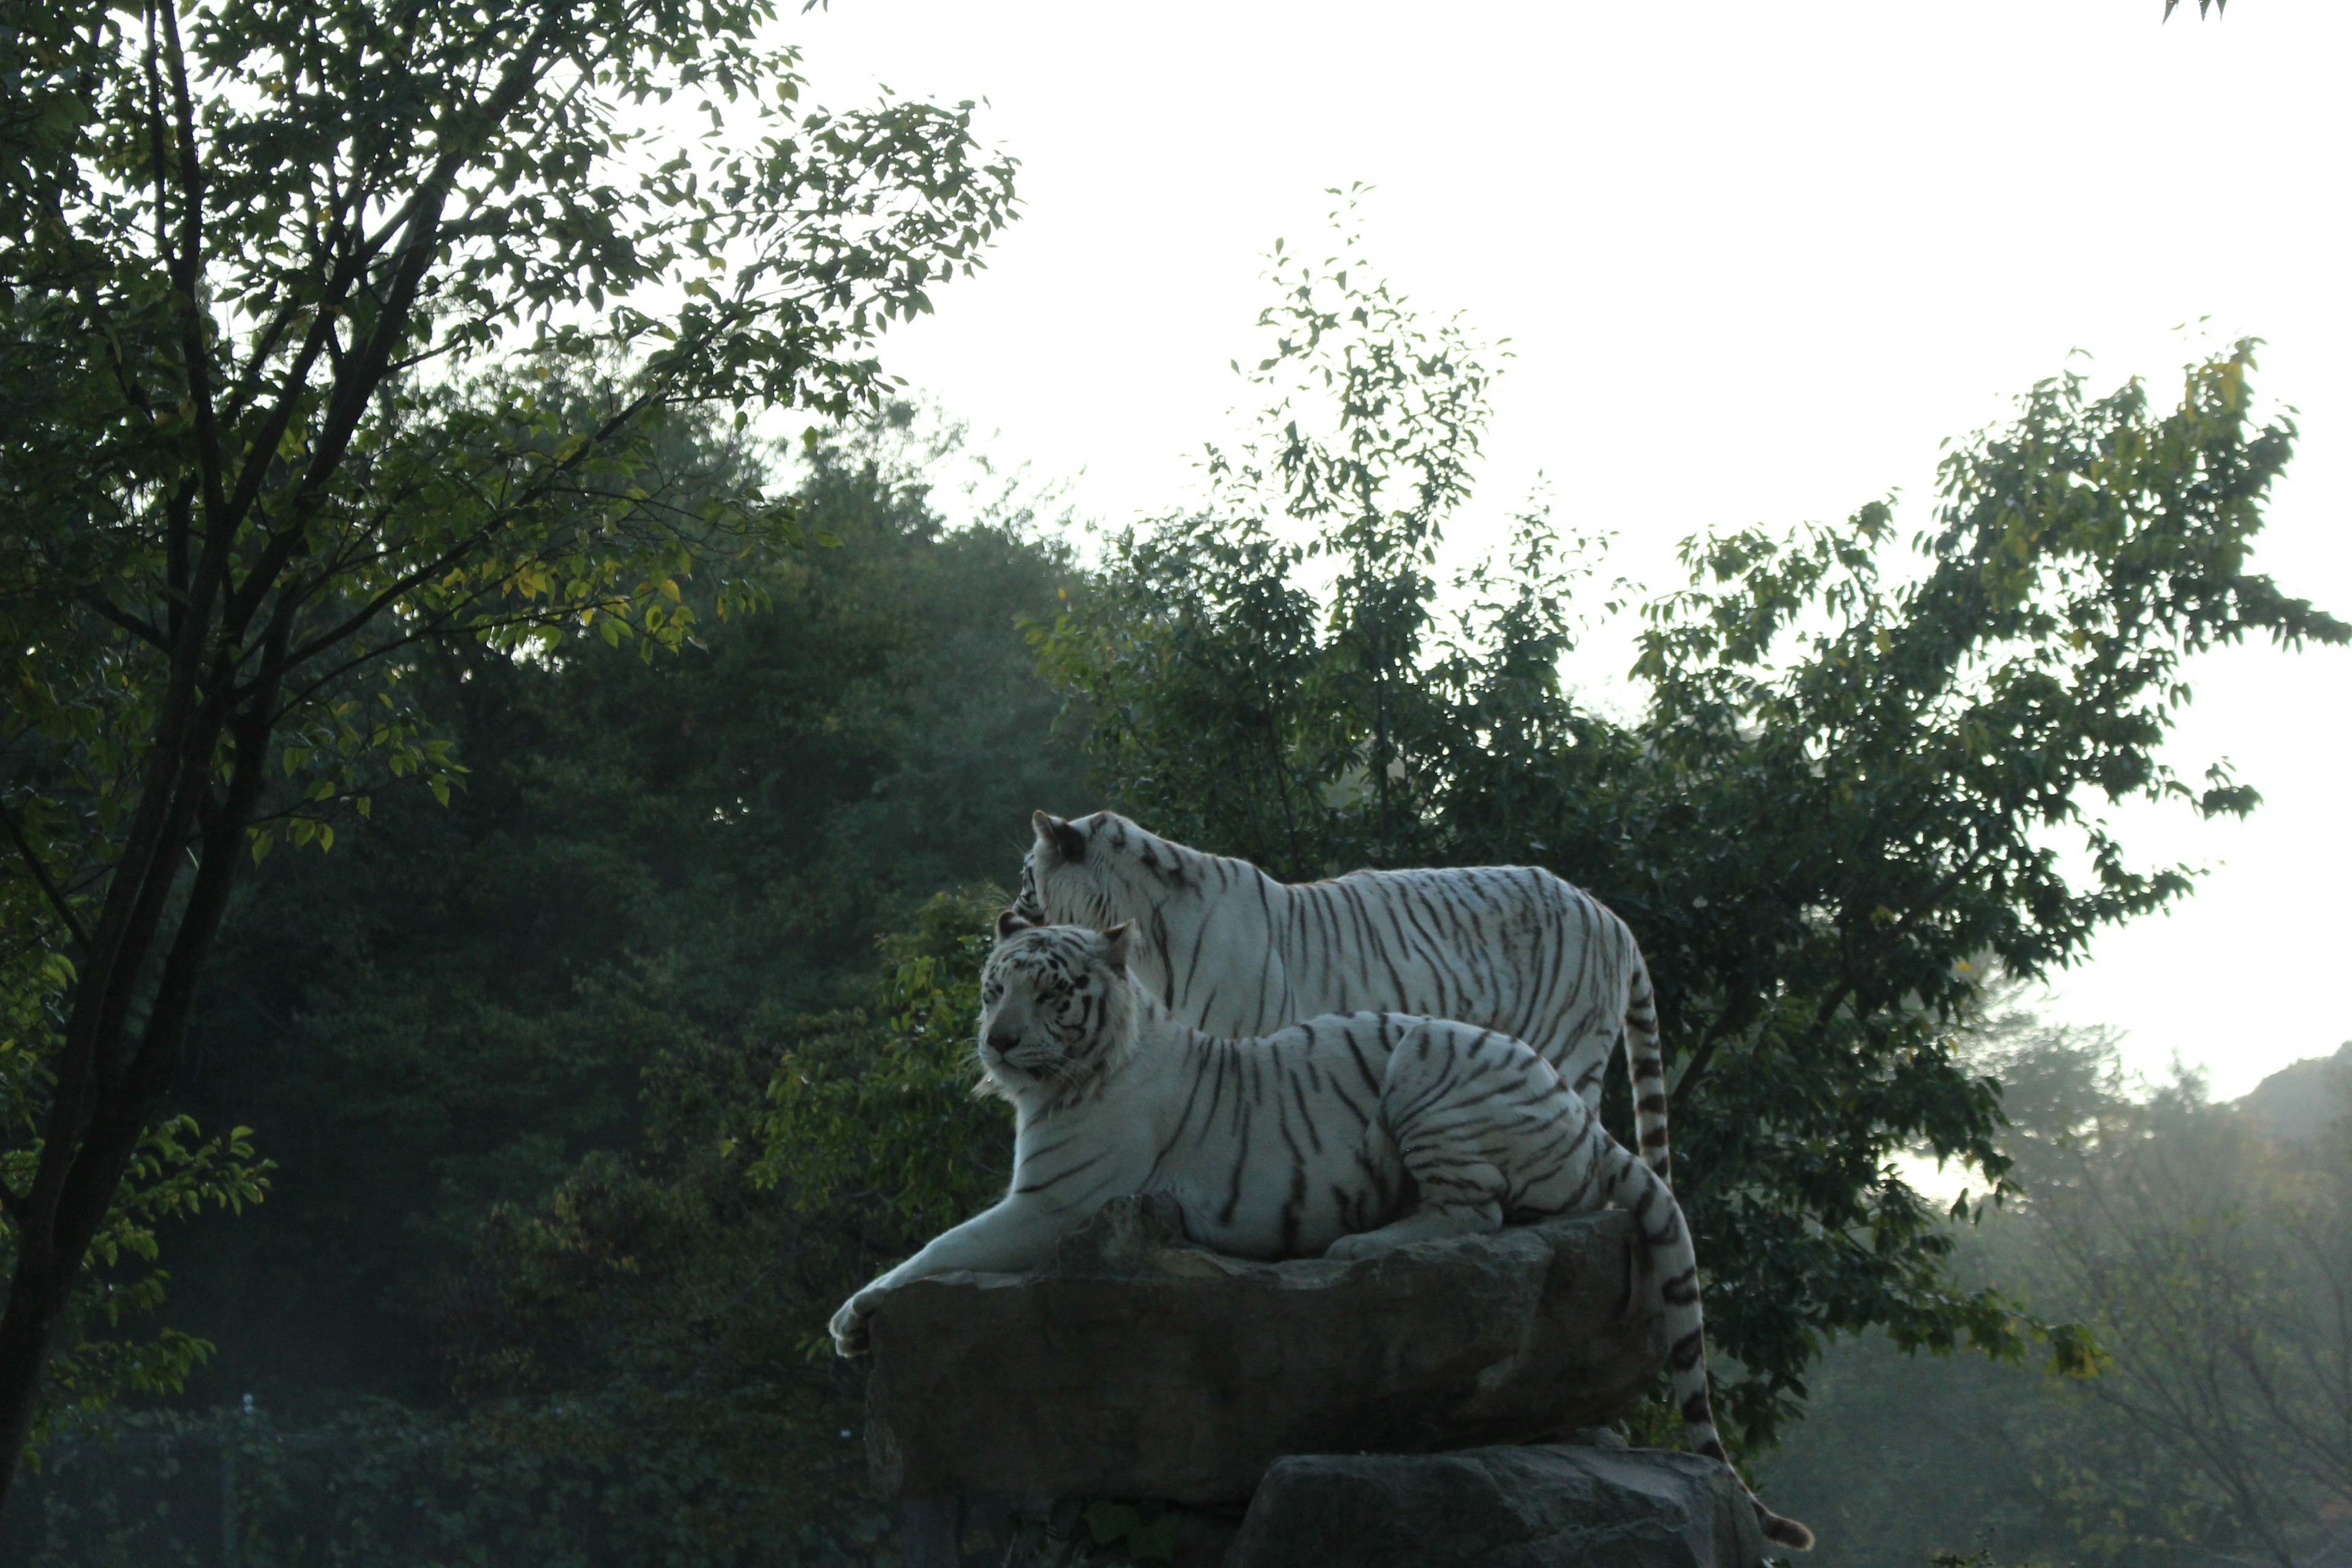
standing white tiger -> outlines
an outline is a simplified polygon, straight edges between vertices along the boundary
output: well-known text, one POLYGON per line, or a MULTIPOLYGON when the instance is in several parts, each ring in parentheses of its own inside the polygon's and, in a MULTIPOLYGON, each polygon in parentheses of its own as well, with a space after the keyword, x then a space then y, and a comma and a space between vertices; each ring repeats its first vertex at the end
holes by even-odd
POLYGON ((1589 1108, 1599 1108, 1606 1064, 1622 1040, 1625 1047, 1641 1155, 1662 1180, 1670 1180, 1667 1102, 1654 994, 1644 962, 1625 923, 1591 896, 1542 868, 1508 867, 1360 871, 1319 882, 1283 885, 1249 863, 1177 846, 1108 811, 1070 822, 1039 811, 1013 912, 1026 921, 1138 925, 1134 971, 1175 1017, 1216 1034, 1257 1035, 1320 1014, 1381 1010, 1460 1020, 1522 1039, 1552 1065, 1589 1108))
MULTIPOLYGON (((1386 1013, 1320 1017, 1261 1038, 1216 1038, 1175 1021, 1128 973, 1129 928, 1031 927, 1008 913, 983 975, 979 1049, 988 1087, 1017 1110, 1014 1173, 1004 1199, 941 1236, 844 1303, 830 1328, 842 1354, 862 1351, 877 1294, 911 1279, 954 1270, 1018 1271, 1050 1261, 1058 1244, 1112 1196, 1147 1193, 1174 1201, 1191 1239, 1237 1256, 1364 1258, 1416 1241, 1496 1231, 1507 1222, 1625 1205, 1649 1249, 1671 1336, 1669 1366, 1689 1447, 1728 1463, 1710 1415, 1696 1257, 1678 1205, 1661 1180, 1612 1140, 1551 1068, 1519 1040, 1463 1024, 1386 1013)), ((1766 1536, 1786 1546, 1810 1547, 1811 1533, 1749 1496, 1766 1536)))

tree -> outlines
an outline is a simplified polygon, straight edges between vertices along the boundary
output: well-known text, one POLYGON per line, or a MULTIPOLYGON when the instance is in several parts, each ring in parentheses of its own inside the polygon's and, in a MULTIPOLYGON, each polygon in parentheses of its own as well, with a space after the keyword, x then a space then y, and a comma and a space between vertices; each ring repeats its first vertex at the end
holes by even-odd
MULTIPOLYGON (((1942 1268, 1952 1237, 1891 1162, 1916 1143, 2001 1179, 1998 1082, 1969 1070, 1951 1044, 1991 970, 2029 977, 2079 958, 2095 931, 2187 893, 2186 871, 2133 868, 2096 805, 2144 794, 2210 814, 2250 810, 2257 798, 2217 767, 2193 789, 2157 760, 2191 654, 2259 632, 2284 645, 2345 642, 2351 629, 2246 569, 2263 498, 2291 454, 2293 425, 2251 416, 2251 344, 2189 369, 2179 406, 2158 412, 2137 382, 2100 398, 2073 372, 2028 393, 2012 425, 1953 446, 1942 464, 1937 522, 1916 538, 1916 569, 1893 573, 1894 510, 1872 501, 1841 526, 1711 535, 1685 545, 1691 584, 1642 606, 1639 712, 1625 721, 1579 704, 1560 683, 1585 556, 1567 554, 1541 512, 1522 519, 1510 550, 1441 599, 1433 563, 1444 518, 1469 490, 1489 372, 1457 325, 1431 330, 1348 252, 1317 265, 1277 256, 1260 439, 1238 455, 1211 452, 1208 506, 1114 538, 1102 582, 1038 635, 1045 658, 1078 701, 1106 792, 1155 829, 1298 880, 1366 865, 1539 863, 1593 890, 1633 925, 1659 984, 1672 1074, 1678 1192, 1695 1229, 1735 1430, 1760 1441, 1794 1408, 1825 1336, 1880 1324, 1904 1347, 1969 1342, 2012 1355, 2034 1331, 1997 1291, 1955 1289, 1942 1268), (2072 837, 2090 870, 2079 876, 2055 847, 2072 837)), ((2062 1331, 2052 1352, 2076 1361, 2087 1347, 2062 1331)))
POLYGON ((2029 1014, 1998 1007, 1964 1042, 1971 1064, 2001 1079, 2019 1201, 1959 1235, 1955 1272, 2021 1290, 2042 1310, 2081 1317, 2108 1352, 2096 1377, 2054 1378, 1969 1357, 1907 1358, 1874 1337, 1825 1357, 1808 1418, 1763 1465, 1769 1485, 1838 1523, 1824 1534, 1826 1563, 1918 1562, 1930 1552, 1989 1548, 1992 1561, 2186 1564, 2228 1561, 2323 1562, 2341 1541, 2345 1477, 2347 1209, 2352 1056, 2295 1064, 2234 1105, 2210 1104, 2193 1074, 2148 1086, 2123 1070, 2116 1031, 2042 1026, 2029 1014))
MULTIPOLYGON (((593 638, 520 664, 473 643, 443 645, 420 657, 407 683, 469 766, 445 808, 420 792, 378 801, 368 829, 323 856, 275 854, 246 881, 226 918, 169 1107, 211 1123, 235 1114, 279 1164, 269 1205, 257 1215, 210 1221, 174 1245, 172 1321, 219 1347, 189 1394, 205 1403, 251 1392, 282 1414, 371 1393, 430 1405, 447 1396, 433 1322, 494 1206, 534 1210, 593 1152, 636 1167, 647 1101, 687 1061, 757 1059, 793 1017, 862 1003, 872 986, 873 935, 937 889, 999 877, 1035 804, 1076 810, 1084 799, 1081 764, 1070 749, 1034 744, 1059 705, 1017 631, 1015 616, 1045 613, 1075 570, 1066 548, 1010 513, 961 529, 944 526, 911 467, 937 440, 899 405, 880 423, 818 441, 791 491, 803 527, 838 543, 746 561, 771 601, 762 613, 702 622, 696 645, 653 662, 593 638)), ((677 458, 677 483, 761 455, 716 428, 677 458)))
POLYGON ((279 1167, 264 1209, 187 1227, 171 1242, 171 1323, 217 1346, 163 1417, 113 1411, 66 1417, 0 1529, 0 1561, 49 1540, 47 1563, 210 1549, 222 1424, 236 1432, 241 1562, 329 1539, 372 1563, 475 1552, 536 1562, 583 1550, 684 1563, 852 1559, 886 1516, 858 1497, 855 1370, 802 1354, 839 1299, 1003 1174, 1003 1107, 972 1100, 966 1026, 901 1031, 896 1021, 938 990, 970 993, 994 906, 967 900, 912 912, 932 889, 1002 875, 1033 805, 1080 809, 1082 766, 1067 748, 1036 745, 1057 707, 1014 622, 1049 608, 1076 569, 1066 545, 989 493, 972 526, 945 524, 921 470, 951 436, 896 404, 875 421, 824 437, 793 466, 716 422, 671 429, 659 465, 679 491, 735 485, 746 462, 789 473, 802 528, 839 542, 745 560, 771 601, 761 614, 706 619, 677 656, 648 661, 590 637, 521 662, 469 641, 425 647, 405 683, 468 765, 444 807, 419 790, 379 797, 367 827, 324 855, 275 853, 239 884, 205 979, 168 1113, 246 1120, 279 1167), (768 1187, 749 1179, 781 1046, 812 1091, 768 1187), (864 1103, 932 1113, 866 1116, 841 1101, 868 1056, 902 1068, 866 1086, 864 1103), (919 1211, 894 1173, 918 1163, 953 1192, 919 1211), (878 996, 872 931, 913 927, 892 939, 878 996), (828 1161, 850 1161, 856 1179, 816 1190, 828 1161), (975 1136, 943 1143, 938 1111, 975 1136))
MULTIPOLYGON (((2070 1377, 1969 1354, 1909 1355, 1875 1332, 1830 1348, 1811 1377, 1807 1415, 1759 1466, 1761 1479, 1786 1495, 1811 1499, 1832 1526, 1822 1532, 1826 1563, 1914 1563, 2189 1564, 2238 1545, 2210 1495, 2164 1450, 2122 1430, 2096 1394, 2116 1367, 2103 1359, 2098 1375, 2070 1377)), ((2121 1068, 2115 1031, 2048 1026, 1999 1001, 1999 988, 1961 1043, 1969 1068, 2001 1081, 2005 1149, 2016 1159, 2008 1177, 2021 1194, 1975 1225, 1954 1223, 1953 1274, 1966 1283, 1996 1282, 2044 1312, 2084 1313, 2082 1300, 2054 1291, 2037 1222, 2046 1180, 2085 1129, 2126 1110, 2134 1086, 2121 1068)))
MULTIPOLYGON (((971 1095, 978 980, 1001 890, 940 894, 882 942, 883 963, 851 1009, 795 1019, 769 1033, 667 1051, 647 1078, 648 1147, 639 1157, 594 1154, 541 1203, 500 1208, 481 1234, 470 1273, 446 1318, 467 1443, 538 1494, 572 1489, 608 1558, 692 1563, 871 1561, 864 1550, 890 1522, 862 1487, 860 1374, 834 1357, 823 1327, 833 1308, 887 1256, 901 1255, 999 1190, 1009 1173, 1009 1117, 1002 1105, 971 1095)), ((439 1528, 478 1551, 508 1503, 461 1498, 439 1528)))
POLYGON ((2085 1318, 2114 1357, 2113 1368, 2089 1385, 2104 1413, 2196 1480, 2195 1491, 2214 1500, 2241 1542, 2284 1568, 2308 1562, 2352 1506, 2352 1124, 2339 1117, 2329 1135, 2303 1144, 2274 1144, 2245 1112, 2206 1103, 2196 1079, 2185 1079, 2140 1102, 2111 1102, 2045 1153, 2032 1215, 2046 1294, 2085 1318))
POLYGON ((748 541, 791 539, 793 517, 755 493, 710 499, 690 512, 637 478, 664 420, 693 406, 761 402, 844 415, 883 384, 867 348, 888 321, 927 310, 929 288, 977 258, 1011 211, 1011 170, 975 147, 967 110, 897 102, 846 116, 798 110, 794 54, 760 44, 770 0, 503 0, 488 5, 55 5, 9 0, 0 31, 0 228, 1 491, 10 521, 0 563, 0 623, 11 709, 4 787, 12 856, 0 891, 16 939, 50 960, 33 1065, 11 1079, 39 1125, 28 1174, 5 1194, 12 1281, 0 1331, 0 1461, 13 1475, 74 1285, 172 1081, 196 987, 239 870, 281 839, 320 846, 390 778, 446 789, 454 763, 402 683, 422 642, 468 636, 519 655, 585 632, 675 648, 697 622, 679 583, 699 567, 721 616, 757 597, 726 565, 748 541), (616 368, 599 382, 568 384, 556 368, 597 347, 616 368), (671 102, 712 122, 699 138, 664 129, 671 102))

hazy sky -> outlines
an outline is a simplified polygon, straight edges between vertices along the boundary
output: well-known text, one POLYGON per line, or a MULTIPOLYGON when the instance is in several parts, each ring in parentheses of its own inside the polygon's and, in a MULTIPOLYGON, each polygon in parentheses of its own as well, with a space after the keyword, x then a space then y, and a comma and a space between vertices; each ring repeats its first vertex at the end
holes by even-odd
MULTIPOLYGON (((877 90, 985 100, 982 134, 1021 158, 1024 214, 982 276, 939 290, 939 316, 893 335, 887 363, 973 426, 992 457, 1072 479, 1078 514, 1115 524, 1163 510, 1191 492, 1200 443, 1229 433, 1271 240, 1321 246, 1328 185, 1372 184, 1360 215, 1370 258, 1422 307, 1513 341, 1480 500, 1454 531, 1480 543, 1545 473, 1562 522, 1621 534, 1614 567, 1657 588, 1674 583, 1673 542, 1702 528, 1835 518, 1899 486, 1906 534, 1925 521, 1938 442, 1999 417, 2011 396, 2087 350, 2099 384, 2143 374, 2167 399, 2196 349, 2251 333, 2267 339, 2257 390, 2297 409, 2305 437, 2256 560, 2288 589, 2352 616, 2352 330, 2345 238, 2352 8, 2325 0, 2238 0, 2222 20, 2159 19, 2160 0, 1979 0, 1973 4, 1398 5, 1263 1, 1169 7, 842 0, 794 23, 820 101, 846 106, 877 90)), ((2124 1026, 2137 1065, 2203 1064, 2222 1096, 2352 1036, 2345 800, 2352 653, 2257 648, 2208 659, 2171 759, 2189 773, 2225 755, 2268 801, 2244 826, 2136 806, 2116 814, 2143 857, 2214 868, 2180 911, 2107 936, 2049 1005, 2058 1016, 2124 1026)), ((1596 645, 1570 679, 1605 687, 1622 658, 1596 645)))

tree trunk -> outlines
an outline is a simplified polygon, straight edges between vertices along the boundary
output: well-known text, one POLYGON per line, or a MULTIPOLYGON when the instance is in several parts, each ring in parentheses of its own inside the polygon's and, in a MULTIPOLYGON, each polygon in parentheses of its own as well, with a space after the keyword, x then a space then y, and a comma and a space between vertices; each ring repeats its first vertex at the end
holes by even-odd
POLYGON ((5 1510, 21 1457, 28 1440, 47 1357, 70 1293, 72 1268, 60 1268, 52 1260, 33 1258, 19 1227, 20 1257, 9 1290, 5 1316, 0 1316, 0 1510, 5 1510))
POLYGON ((212 701, 200 704, 186 750, 208 763, 225 729, 234 741, 234 761, 223 796, 211 800, 206 766, 184 764, 175 773, 197 782, 162 809, 157 858, 142 867, 118 866, 108 902, 146 904, 155 913, 102 921, 100 931, 121 933, 92 971, 107 975, 107 994, 77 994, 58 1095, 50 1108, 39 1176, 15 1211, 19 1257, 0 1324, 0 1509, 5 1508, 38 1408, 42 1377, 79 1271, 156 1106, 171 1088, 200 976, 240 868, 245 827, 258 805, 286 638, 283 625, 274 625, 266 637, 263 669, 231 723, 212 701), (134 1047, 127 1037, 131 993, 164 935, 160 915, 193 825, 198 828, 196 868, 187 900, 170 935, 151 1008, 134 1047))
POLYGON ((50 1215, 25 1216, 42 1224, 18 1224, 19 1256, 0 1323, 0 1510, 10 1497, 37 1410, 43 1373, 81 1266, 134 1149, 151 1104, 120 1104, 98 1118, 76 1154, 58 1201, 50 1215))

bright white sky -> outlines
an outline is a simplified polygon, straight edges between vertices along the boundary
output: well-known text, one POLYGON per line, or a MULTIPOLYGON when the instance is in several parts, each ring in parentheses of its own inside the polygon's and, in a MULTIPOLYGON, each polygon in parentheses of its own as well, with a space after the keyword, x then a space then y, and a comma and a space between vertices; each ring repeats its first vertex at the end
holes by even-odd
MULTIPOLYGON (((794 23, 821 102, 847 107, 875 91, 988 100, 982 134, 1020 157, 1025 212, 982 276, 939 290, 937 317, 893 335, 887 363, 972 426, 991 456, 1074 479, 1077 514, 1114 524, 1165 510, 1191 491, 1199 444, 1230 434, 1269 242, 1320 247, 1328 185, 1375 184, 1361 214, 1370 257, 1424 309, 1514 341, 1480 504, 1454 531, 1483 544, 1543 470, 1563 524, 1619 531, 1615 570, 1666 586, 1675 541, 1706 527, 1831 519, 1900 486, 1906 534, 1924 521, 1938 442, 2000 417, 2011 396, 2086 349, 2101 384, 2145 374, 2167 395, 2198 344, 2266 337, 2259 390, 2298 409, 2305 437, 2257 561, 2290 590, 2352 616, 2352 271, 2345 253, 2352 10, 2335 0, 2238 0, 2224 19, 2159 22, 2160 0, 1978 0, 1963 6, 1858 0, 1448 5, 1201 0, 1181 6, 839 0, 794 23)), ((2109 935, 2048 1005, 2058 1017, 2122 1026, 2136 1066, 2203 1065, 2221 1097, 2352 1036, 2346 900, 2352 842, 2343 822, 2352 653, 2256 649, 2207 660, 2172 756, 2187 773, 2226 755, 2268 803, 2242 826, 2141 808, 2119 814, 2142 857, 2210 865, 2205 886, 2180 912, 2109 935)), ((1621 669, 1592 667, 1570 679, 1602 686, 1621 669)))

